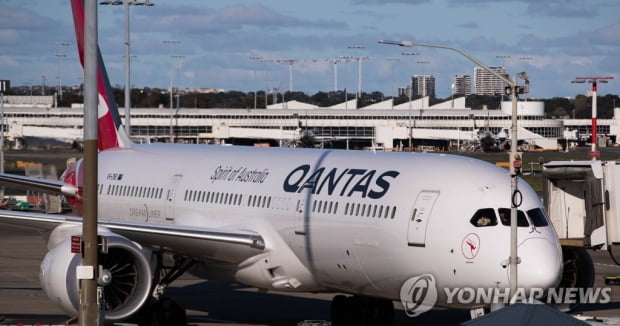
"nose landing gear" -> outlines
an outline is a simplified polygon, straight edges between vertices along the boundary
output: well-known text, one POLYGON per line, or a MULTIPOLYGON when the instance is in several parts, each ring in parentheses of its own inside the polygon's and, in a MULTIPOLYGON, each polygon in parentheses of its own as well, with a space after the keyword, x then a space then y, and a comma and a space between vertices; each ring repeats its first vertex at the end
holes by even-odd
POLYGON ((332 326, 375 325, 390 325, 393 323, 394 313, 393 302, 390 300, 356 296, 349 297, 342 295, 338 295, 333 298, 331 306, 332 326))

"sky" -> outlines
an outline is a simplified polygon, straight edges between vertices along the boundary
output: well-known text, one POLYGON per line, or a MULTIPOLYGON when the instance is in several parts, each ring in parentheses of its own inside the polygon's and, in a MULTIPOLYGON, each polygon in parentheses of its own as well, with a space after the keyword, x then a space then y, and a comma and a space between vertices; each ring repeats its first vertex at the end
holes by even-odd
MULTIPOLYGON (((282 91, 301 91, 311 95, 320 91, 346 90, 352 93, 356 92, 360 78, 363 92, 380 91, 387 96, 394 95, 397 88, 408 84, 412 74, 432 74, 436 80, 436 96, 443 98, 450 97, 454 75, 473 75, 474 64, 464 56, 450 50, 421 47, 402 47, 376 43, 380 39, 444 45, 458 48, 489 66, 504 66, 511 76, 526 70, 530 80, 530 98, 572 97, 591 91, 591 85, 570 83, 578 76, 613 76, 608 84, 599 84, 598 94, 620 94, 620 3, 616 0, 321 0, 305 1, 275 0, 252 1, 235 0, 152 0, 153 6, 130 6, 131 53, 131 87, 151 87, 212 88, 245 92, 278 88, 282 91), (358 61, 333 62, 338 57, 362 58, 358 61)), ((0 79, 10 79, 13 86, 41 85, 44 75, 46 85, 58 85, 59 75, 62 85, 77 85, 82 82, 69 0, 0 0, 0 79)), ((124 86, 124 6, 99 5, 99 43, 112 85, 124 86)))

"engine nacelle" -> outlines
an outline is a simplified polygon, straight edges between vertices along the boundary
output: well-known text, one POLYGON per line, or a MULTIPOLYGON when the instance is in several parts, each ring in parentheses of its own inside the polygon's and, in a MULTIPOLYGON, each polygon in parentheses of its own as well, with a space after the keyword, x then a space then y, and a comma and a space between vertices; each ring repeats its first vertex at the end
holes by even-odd
POLYGON ((593 261, 587 250, 583 248, 562 246, 563 262, 563 275, 559 287, 570 288, 591 288, 594 284, 595 274, 593 261))
MULTIPOLYGON (((563 274, 558 288, 570 288, 587 289, 593 287, 595 279, 595 274, 593 261, 589 253, 586 249, 579 247, 574 247, 562 246, 563 262, 563 274)), ((565 304, 554 304, 555 308, 561 311, 567 312, 572 310, 578 306, 581 302, 565 304)), ((580 299, 580 297, 576 295, 576 299, 580 299)))
MULTIPOLYGON (((140 246, 124 237, 113 233, 105 234, 108 242, 108 254, 99 254, 99 263, 111 278, 104 287, 105 309, 105 319, 109 321, 123 320, 138 311, 145 302, 151 293, 152 273, 149 261, 140 246)), ((57 245, 47 253, 42 263, 39 277, 43 289, 49 298, 67 313, 72 316, 78 316, 79 300, 79 283, 76 276, 76 269, 81 263, 81 255, 71 253, 71 240, 66 240, 57 245)))

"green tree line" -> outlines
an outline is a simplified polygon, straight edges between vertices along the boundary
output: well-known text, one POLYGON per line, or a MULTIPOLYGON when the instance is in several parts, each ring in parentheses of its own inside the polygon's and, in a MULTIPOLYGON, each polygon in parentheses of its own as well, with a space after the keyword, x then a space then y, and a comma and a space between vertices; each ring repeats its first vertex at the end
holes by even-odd
MULTIPOLYGON (((184 108, 254 108, 255 104, 257 108, 265 108, 266 101, 270 104, 294 100, 323 107, 327 107, 341 103, 347 100, 355 99, 355 93, 341 91, 335 92, 321 92, 311 95, 301 92, 266 93, 262 91, 245 93, 240 91, 228 91, 211 93, 183 92, 173 98, 173 107, 177 106, 184 108)), ((585 119, 591 117, 592 98, 584 95, 578 95, 574 98, 555 97, 548 99, 534 99, 544 102, 545 114, 546 118, 570 118, 585 119)), ((132 107, 145 108, 170 107, 170 95, 167 89, 151 88, 146 87, 141 89, 135 88, 131 90, 132 107)), ((502 100, 502 96, 470 95, 466 97, 466 106, 476 110, 485 108, 492 109, 498 109, 502 100)), ((607 94, 602 96, 597 96, 597 118, 613 118, 613 110, 616 106, 620 106, 620 99, 618 95, 607 94)), ((83 103, 82 88, 68 88, 63 88, 63 96, 59 103, 60 107, 69 107, 74 103, 83 103)), ((391 98, 378 91, 372 92, 363 92, 358 99, 358 107, 364 107, 391 98)), ((124 90, 117 84, 113 89, 114 99, 122 107, 124 103, 124 90)), ((29 87, 12 87, 5 95, 29 95, 29 87)), ((408 98, 404 95, 393 99, 395 105, 407 102, 408 98)), ((431 98, 430 105, 450 100, 452 98, 431 98)), ((47 94, 55 93, 55 87, 49 87, 47 94)))

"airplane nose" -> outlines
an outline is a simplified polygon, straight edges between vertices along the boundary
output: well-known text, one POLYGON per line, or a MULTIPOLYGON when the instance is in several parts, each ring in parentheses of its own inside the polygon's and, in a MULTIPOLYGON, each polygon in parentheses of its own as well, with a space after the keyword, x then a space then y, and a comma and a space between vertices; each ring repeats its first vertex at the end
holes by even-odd
POLYGON ((518 287, 527 289, 534 288, 539 288, 544 289, 553 288, 558 285, 561 278, 562 270, 562 254, 558 245, 545 238, 532 238, 524 241, 518 248, 518 255, 521 259, 521 263, 518 266, 518 287))

